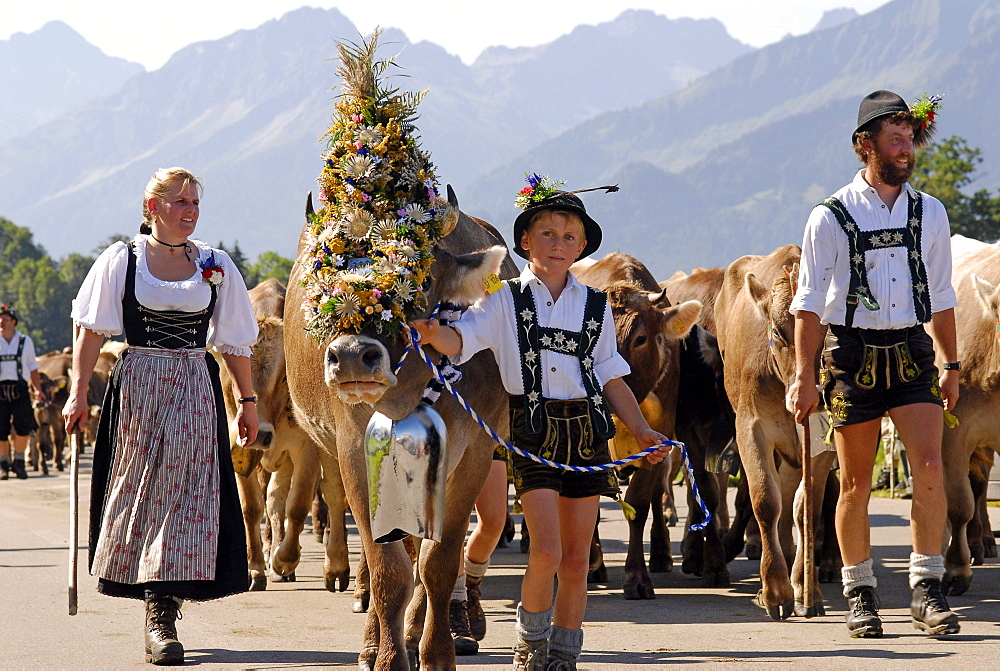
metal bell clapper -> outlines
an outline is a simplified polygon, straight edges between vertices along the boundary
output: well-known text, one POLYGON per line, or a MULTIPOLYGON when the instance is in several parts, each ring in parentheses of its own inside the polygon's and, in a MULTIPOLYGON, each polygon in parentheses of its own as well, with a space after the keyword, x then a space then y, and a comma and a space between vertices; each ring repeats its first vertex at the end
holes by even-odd
POLYGON ((446 448, 447 442, 447 428, 441 416, 430 406, 421 404, 403 419, 395 421, 378 412, 374 413, 366 428, 365 449, 369 491, 369 505, 372 534, 375 542, 384 543, 400 540, 409 534, 438 542, 443 536, 445 493, 447 470, 446 448))

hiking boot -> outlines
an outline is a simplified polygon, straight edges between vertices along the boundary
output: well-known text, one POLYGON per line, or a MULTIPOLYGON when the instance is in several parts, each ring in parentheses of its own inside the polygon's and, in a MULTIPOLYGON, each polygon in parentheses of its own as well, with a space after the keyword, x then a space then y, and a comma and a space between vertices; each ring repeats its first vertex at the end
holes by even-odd
POLYGON ((181 619, 180 604, 178 600, 172 597, 146 598, 147 613, 146 618, 145 645, 146 661, 155 665, 180 665, 184 663, 184 650, 182 645, 177 639, 176 620, 181 619))
POLYGON ((455 648, 455 655, 460 656, 474 655, 478 653, 479 645, 469 629, 469 621, 466 601, 451 600, 449 607, 449 625, 455 648))
POLYGON ((955 634, 959 632, 960 627, 957 614, 951 611, 942 589, 941 580, 928 578, 920 581, 914 589, 911 604, 911 612, 914 628, 921 630, 931 635, 940 635, 955 634))
POLYGON ((482 578, 474 578, 466 577, 467 601, 467 612, 469 627, 471 634, 476 641, 481 641, 485 637, 486 629, 486 623, 485 614, 481 605, 481 588, 482 578))
POLYGON ((10 464, 6 461, 0 463, 0 481, 4 481, 9 479, 10 464))
POLYGON ((545 668, 545 671, 577 671, 577 656, 561 651, 551 651, 548 656, 545 668))
POLYGON ((888 489, 890 484, 890 478, 891 470, 888 466, 883 468, 878 478, 872 487, 872 491, 876 491, 888 489))
POLYGON ((28 475, 26 471, 24 458, 20 459, 14 459, 11 465, 11 469, 14 473, 18 479, 23 480, 28 478, 28 475))
POLYGON ((867 586, 862 586, 851 591, 848 596, 848 606, 850 610, 845 617, 846 622, 852 637, 865 637, 878 638, 882 636, 882 621, 878 613, 880 603, 874 588, 867 586))
POLYGON ((529 641, 520 638, 514 649, 513 665, 514 671, 546 671, 548 660, 548 639, 529 641))

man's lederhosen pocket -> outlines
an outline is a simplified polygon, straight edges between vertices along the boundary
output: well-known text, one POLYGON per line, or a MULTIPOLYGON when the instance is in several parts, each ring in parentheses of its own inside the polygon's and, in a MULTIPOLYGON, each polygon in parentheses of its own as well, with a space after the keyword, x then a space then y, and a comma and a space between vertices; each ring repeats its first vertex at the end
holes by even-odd
POLYGON ((529 435, 526 430, 523 397, 511 397, 510 412, 510 425, 512 441, 516 446, 548 460, 571 465, 588 465, 601 455, 601 450, 595 448, 595 434, 590 413, 589 404, 586 399, 560 400, 545 399, 543 405, 545 418, 542 430, 538 435, 529 435))
POLYGON ((28 386, 26 381, 22 380, 5 380, 0 382, 0 400, 10 403, 19 400, 22 394, 27 392, 28 386))

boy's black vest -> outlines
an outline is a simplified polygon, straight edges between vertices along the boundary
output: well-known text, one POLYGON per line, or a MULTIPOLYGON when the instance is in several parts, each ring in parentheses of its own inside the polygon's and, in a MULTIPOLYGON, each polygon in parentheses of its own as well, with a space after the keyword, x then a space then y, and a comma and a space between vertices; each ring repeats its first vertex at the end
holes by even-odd
POLYGON ((911 277, 914 306, 918 324, 930 321, 932 313, 926 269, 923 261, 921 247, 922 213, 922 195, 917 191, 915 199, 907 192, 908 208, 908 221, 906 227, 863 232, 841 201, 834 197, 829 198, 821 204, 831 210, 848 239, 850 275, 845 326, 852 327, 855 312, 860 301, 868 310, 879 310, 880 306, 872 293, 868 282, 865 256, 866 250, 896 247, 905 248, 911 277))
POLYGON ((594 368, 595 364, 593 354, 601 334, 608 296, 602 291, 588 287, 583 319, 580 332, 538 326, 536 305, 531 290, 522 291, 520 279, 505 280, 512 292, 516 316, 521 369, 524 393, 526 432, 535 436, 543 431, 545 422, 543 408, 541 350, 543 349, 578 357, 583 385, 586 390, 591 419, 597 437, 607 440, 615 435, 615 426, 594 368))

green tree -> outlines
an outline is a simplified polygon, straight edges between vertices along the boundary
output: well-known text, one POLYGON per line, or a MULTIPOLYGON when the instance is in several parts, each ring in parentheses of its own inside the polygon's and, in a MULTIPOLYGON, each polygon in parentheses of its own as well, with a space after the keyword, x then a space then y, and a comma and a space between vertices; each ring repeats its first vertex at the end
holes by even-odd
POLYGON ((294 260, 283 257, 272 251, 266 251, 259 255, 256 262, 249 270, 249 276, 245 276, 248 287, 253 287, 267 279, 272 278, 277 279, 287 286, 294 260))
POLYGON ((962 137, 953 136, 932 144, 917 155, 916 167, 911 183, 914 187, 938 198, 947 208, 952 232, 985 241, 993 241, 1000 238, 1000 190, 994 198, 986 189, 981 189, 968 196, 964 191, 973 180, 975 172, 983 160, 979 149, 970 147, 962 137))
POLYGON ((0 216, 0 273, 6 276, 17 262, 24 258, 31 258, 36 259, 45 255, 45 250, 33 242, 33 234, 29 229, 16 226, 14 223, 0 216))
POLYGON ((249 261, 245 256, 239 246, 238 241, 234 242, 233 248, 227 248, 221 240, 216 247, 228 253, 239 271, 249 286, 254 286, 249 284, 248 275, 250 270, 249 261))

